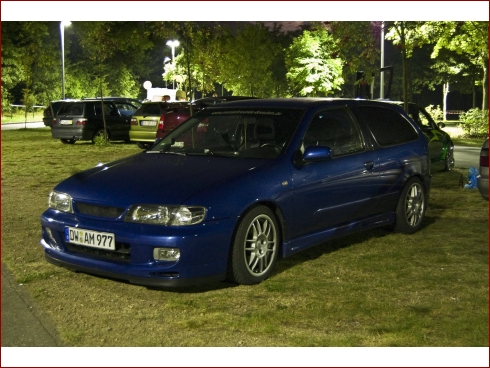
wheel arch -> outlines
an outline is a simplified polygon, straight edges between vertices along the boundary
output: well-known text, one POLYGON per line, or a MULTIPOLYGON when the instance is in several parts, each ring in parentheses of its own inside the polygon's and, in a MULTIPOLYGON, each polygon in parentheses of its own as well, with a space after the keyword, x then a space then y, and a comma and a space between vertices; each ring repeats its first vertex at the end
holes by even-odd
POLYGON ((279 227, 278 231, 280 238, 279 242, 278 257, 283 259, 283 244, 285 237, 286 224, 281 210, 278 205, 273 202, 269 201, 259 201, 252 204, 243 210, 240 214, 234 226, 228 252, 228 262, 231 258, 233 242, 237 233, 240 224, 245 215, 251 211, 255 208, 261 206, 267 207, 274 215, 279 227))

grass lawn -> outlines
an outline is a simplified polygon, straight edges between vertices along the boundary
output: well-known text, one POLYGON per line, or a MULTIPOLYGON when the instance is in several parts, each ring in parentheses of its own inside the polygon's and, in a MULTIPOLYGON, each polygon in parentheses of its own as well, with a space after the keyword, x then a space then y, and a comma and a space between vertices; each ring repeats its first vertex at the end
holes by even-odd
POLYGON ((307 347, 488 347, 488 202, 482 199, 478 191, 461 189, 458 185, 462 172, 435 173, 425 225, 421 231, 412 235, 403 235, 379 229, 329 242, 280 261, 270 279, 256 286, 241 286, 219 283, 185 289, 157 290, 73 272, 51 265, 44 260, 40 239, 40 216, 47 206, 47 195, 56 184, 76 172, 109 161, 140 152, 136 145, 124 144, 97 146, 87 143, 64 145, 51 137, 49 128, 2 132, 2 260, 56 324, 62 339, 67 346, 126 346, 307 347))

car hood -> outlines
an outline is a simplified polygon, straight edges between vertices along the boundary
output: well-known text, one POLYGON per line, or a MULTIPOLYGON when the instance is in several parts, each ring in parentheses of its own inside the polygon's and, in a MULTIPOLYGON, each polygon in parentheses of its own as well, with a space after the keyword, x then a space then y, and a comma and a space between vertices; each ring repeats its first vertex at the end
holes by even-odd
POLYGON ((269 164, 270 160, 244 159, 203 156, 188 156, 160 153, 143 153, 103 165, 78 173, 59 184, 54 190, 70 194, 75 200, 122 205, 126 206, 139 203, 178 204, 183 203, 194 195, 208 188, 219 184, 257 168, 269 164))

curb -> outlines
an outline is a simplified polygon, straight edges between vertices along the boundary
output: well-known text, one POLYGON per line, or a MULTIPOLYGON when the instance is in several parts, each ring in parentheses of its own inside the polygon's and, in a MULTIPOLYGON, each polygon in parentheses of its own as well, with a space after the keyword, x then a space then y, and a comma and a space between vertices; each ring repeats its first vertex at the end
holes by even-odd
POLYGON ((54 347, 63 346, 60 339, 54 322, 38 306, 28 293, 16 282, 12 273, 7 269, 6 265, 2 263, 2 347, 54 347))

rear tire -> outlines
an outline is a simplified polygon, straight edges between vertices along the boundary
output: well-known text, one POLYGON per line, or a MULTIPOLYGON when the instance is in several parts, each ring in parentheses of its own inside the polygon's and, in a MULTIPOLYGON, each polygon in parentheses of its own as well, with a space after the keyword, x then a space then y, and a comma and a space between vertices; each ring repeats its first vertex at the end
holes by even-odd
POLYGON ((424 186, 418 178, 412 178, 405 186, 399 199, 396 209, 396 214, 395 231, 407 234, 413 234, 421 228, 425 215, 426 207, 426 198, 424 186))
POLYGON ((454 161, 453 150, 447 149, 446 154, 444 171, 451 171, 454 166, 454 161))
POLYGON ((228 280, 235 283, 249 285, 257 284, 266 279, 271 273, 278 256, 280 241, 279 226, 274 214, 270 209, 264 206, 257 206, 251 210, 244 216, 239 225, 234 239, 228 269, 228 280))

